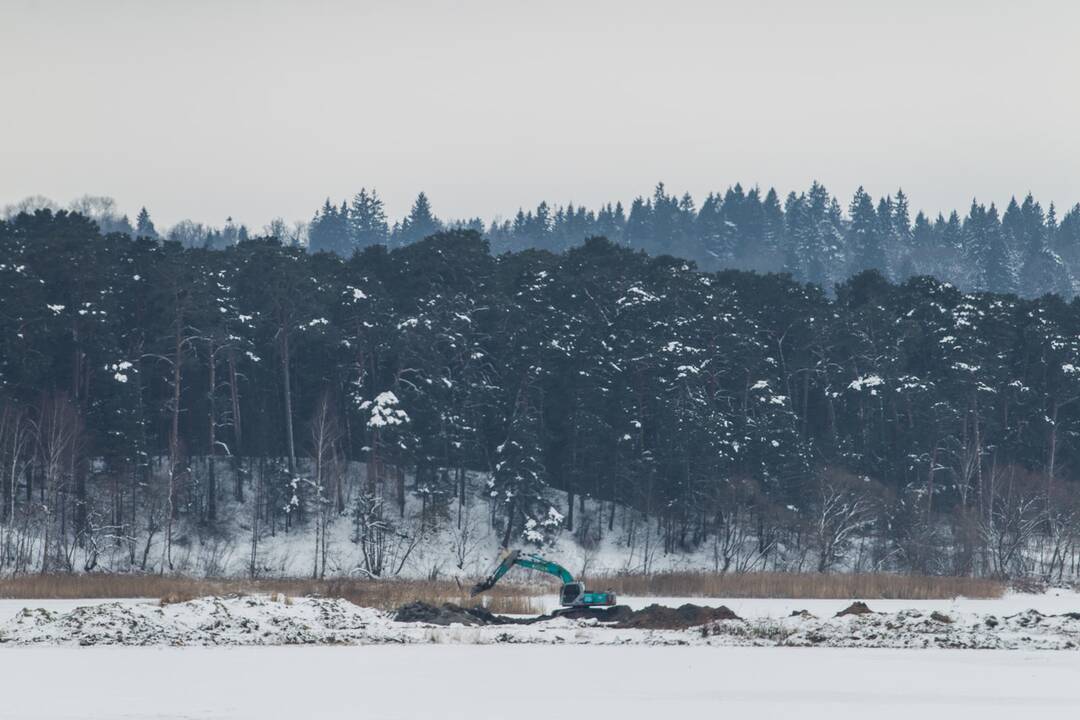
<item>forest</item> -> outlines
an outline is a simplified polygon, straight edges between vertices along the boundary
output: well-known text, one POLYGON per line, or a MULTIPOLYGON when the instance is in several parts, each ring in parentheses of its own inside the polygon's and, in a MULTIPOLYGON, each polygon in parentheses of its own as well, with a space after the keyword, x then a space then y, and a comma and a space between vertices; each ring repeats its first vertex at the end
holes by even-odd
MULTIPOLYGON (((79 211, 25 211, 0 224, 0 571, 89 570, 119 548, 128 569, 171 570, 173 542, 184 534, 234 531, 222 518, 241 503, 253 508, 247 533, 307 533, 317 545, 338 519, 351 524, 360 556, 408 534, 406 495, 421 502, 412 526, 460 525, 471 473, 485 478, 486 519, 504 544, 545 544, 566 533, 587 544, 633 512, 654 520, 660 553, 693 553, 709 547, 717 570, 782 569, 796 557, 820 572, 857 566, 932 574, 1060 577, 1076 575, 1080 534, 1080 308, 1066 285, 1044 284, 1043 270, 1065 273, 1065 238, 1075 247, 1076 210, 1060 223, 1030 199, 1003 214, 976 206, 967 218, 895 224, 907 209, 900 196, 876 207, 863 192, 835 228, 836 202, 814 191, 779 205, 774 194, 710 198, 717 210, 716 244, 676 257, 671 224, 684 210, 660 188, 647 207, 652 244, 637 241, 638 203, 611 236, 510 250, 499 233, 433 223, 408 242, 355 242, 350 252, 318 252, 271 237, 245 237, 218 249, 103 227, 79 211), (763 210, 762 234, 747 237, 745 223, 728 233, 731 203, 763 210), (922 264, 950 254, 964 285, 922 274, 922 264), (752 270, 726 269, 727 259, 773 257, 752 270), (348 467, 364 468, 359 489, 344 483, 348 467), (910 249, 956 234, 948 248, 910 249), (1031 283, 1024 295, 985 291, 1031 283), (886 241, 886 220, 903 242, 886 241), (846 258, 838 274, 828 252, 846 258)), ((320 224, 341 214, 329 202, 310 229, 310 249, 318 251, 320 224)))

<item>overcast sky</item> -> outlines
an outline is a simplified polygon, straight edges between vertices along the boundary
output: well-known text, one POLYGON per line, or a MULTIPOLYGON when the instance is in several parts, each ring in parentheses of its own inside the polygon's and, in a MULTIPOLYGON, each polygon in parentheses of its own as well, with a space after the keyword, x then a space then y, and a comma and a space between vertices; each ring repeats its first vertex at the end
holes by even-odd
POLYGON ((1050 1, 657 1, 324 2, 281 0, 95 0, 91 2, 0 0, 0 206, 39 192, 63 203, 82 193, 112 195, 131 215, 144 203, 161 226, 186 217, 219 225, 229 214, 257 229, 274 216, 307 220, 326 195, 339 199, 376 186, 394 217, 403 214, 419 189, 428 192, 440 217, 507 215, 542 200, 590 204, 648 194, 657 180, 698 198, 737 182, 800 190, 817 177, 846 201, 860 183, 876 196, 903 186, 916 208, 965 208, 973 196, 1001 203, 1030 190, 1047 205, 1070 206, 1080 200, 1080 2, 1050 1))

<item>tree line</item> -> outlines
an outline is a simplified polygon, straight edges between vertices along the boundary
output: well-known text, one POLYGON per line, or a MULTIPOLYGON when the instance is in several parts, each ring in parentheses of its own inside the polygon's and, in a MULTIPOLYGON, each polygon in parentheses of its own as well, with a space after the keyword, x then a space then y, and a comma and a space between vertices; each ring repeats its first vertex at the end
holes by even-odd
MULTIPOLYGON (((465 501, 467 471, 488 477, 484 494, 503 544, 543 542, 569 531, 586 543, 615 530, 617 510, 657 519, 662 552, 710 551, 720 571, 806 562, 820 570, 854 566, 935 573, 1062 576, 1076 571, 1080 516, 1076 438, 1080 425, 1080 304, 1052 294, 1035 299, 977 291, 921 275, 894 284, 881 271, 864 269, 827 292, 786 274, 700 269, 691 261, 596 237, 557 252, 539 248, 497 253, 477 230, 451 229, 394 248, 376 242, 346 257, 258 237, 239 241, 219 251, 101 229, 83 214, 42 210, 0 224, 0 567, 71 569, 76 552, 90 568, 106 546, 127 548, 131 567, 146 567, 153 537, 162 554, 149 565, 168 569, 177 532, 219 527, 224 507, 255 502, 252 532, 304 530, 319 540, 338 517, 351 520, 362 548, 412 494, 423 502, 422 523, 450 523, 465 501), (362 462, 367 491, 346 498, 339 467, 362 462)), ((874 231, 855 218, 847 233, 864 252, 874 231)))
POLYGON ((1076 292, 1080 261, 1080 203, 1059 220, 1055 206, 1045 209, 1029 194, 1020 202, 1013 198, 1004 210, 973 201, 964 217, 955 211, 932 218, 920 211, 912 218, 908 199, 901 189, 876 201, 860 187, 845 207, 818 182, 804 193, 791 192, 782 200, 774 188, 764 192, 735 185, 723 193, 710 193, 698 207, 691 195, 673 196, 661 182, 650 197, 635 199, 627 211, 621 203, 607 204, 594 211, 581 206, 540 203, 534 211, 519 210, 513 219, 485 223, 479 218, 444 223, 435 216, 427 196, 421 192, 406 218, 388 226, 385 209, 376 192, 362 189, 352 201, 334 205, 328 199, 309 225, 310 248, 347 255, 376 243, 399 247, 445 229, 471 229, 483 234, 497 254, 530 248, 561 252, 597 236, 654 255, 667 254, 692 260, 703 270, 735 269, 789 273, 796 279, 828 288, 864 270, 875 269, 897 282, 919 275, 932 275, 970 290, 986 290, 1035 297, 1052 292, 1071 298, 1076 292))
MULTIPOLYGON (((1004 209, 973 200, 965 213, 913 214, 904 191, 874 199, 860 187, 849 202, 842 202, 816 181, 807 191, 781 196, 776 190, 744 189, 739 183, 721 193, 710 193, 699 206, 689 194, 674 195, 659 183, 651 196, 636 198, 627 209, 620 203, 607 203, 596 209, 542 202, 533 210, 519 209, 511 219, 439 219, 428 196, 421 191, 406 216, 391 222, 379 193, 363 188, 351 199, 337 203, 327 199, 308 222, 288 222, 278 217, 257 232, 229 218, 221 228, 186 220, 159 232, 144 206, 133 223, 120 213, 110 198, 83 196, 68 208, 95 220, 102 231, 174 240, 187 247, 223 249, 256 235, 270 237, 317 252, 333 252, 346 258, 375 244, 397 248, 446 230, 473 230, 486 238, 495 254, 533 249, 561 252, 582 244, 588 237, 606 237, 616 244, 653 255, 667 254, 691 260, 702 270, 739 269, 790 274, 795 280, 817 284, 831 292, 834 285, 864 270, 875 269, 894 282, 929 274, 970 291, 989 291, 1037 297, 1050 292, 1071 298, 1080 288, 1080 202, 1059 218, 1055 205, 1045 208, 1031 195, 1010 201, 1004 209)), ((5 209, 5 216, 59 207, 45 198, 32 197, 5 209)))

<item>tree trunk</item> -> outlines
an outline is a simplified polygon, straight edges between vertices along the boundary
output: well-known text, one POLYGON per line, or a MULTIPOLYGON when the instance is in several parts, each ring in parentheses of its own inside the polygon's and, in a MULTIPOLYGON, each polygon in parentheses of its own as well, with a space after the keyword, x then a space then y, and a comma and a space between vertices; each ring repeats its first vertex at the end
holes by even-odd
POLYGON ((208 457, 207 507, 206 516, 208 522, 216 522, 217 508, 217 491, 215 459, 217 446, 216 439, 216 414, 215 410, 216 378, 216 363, 214 343, 211 339, 209 343, 208 400, 209 409, 208 424, 208 457))
POLYGON ((282 361, 285 410, 285 417, 289 470, 291 476, 295 476, 296 468, 296 459, 293 426, 292 394, 291 387, 289 333, 284 324, 281 328, 282 340, 282 361))
POLYGON ((239 503, 244 502, 242 464, 242 429, 235 354, 234 350, 230 347, 228 354, 230 397, 232 408, 232 423, 234 439, 234 446, 232 452, 234 471, 234 500, 239 503))
POLYGON ((179 462, 179 426, 181 391, 183 339, 182 335, 183 323, 182 314, 178 312, 176 320, 173 365, 173 388, 171 426, 169 440, 169 461, 166 518, 166 534, 163 550, 162 565, 159 572, 164 573, 166 565, 172 570, 171 547, 175 508, 176 479, 179 462))
POLYGON ((513 522, 515 509, 515 502, 511 499, 507 514, 506 525, 501 545, 504 549, 509 547, 510 542, 512 535, 513 522))

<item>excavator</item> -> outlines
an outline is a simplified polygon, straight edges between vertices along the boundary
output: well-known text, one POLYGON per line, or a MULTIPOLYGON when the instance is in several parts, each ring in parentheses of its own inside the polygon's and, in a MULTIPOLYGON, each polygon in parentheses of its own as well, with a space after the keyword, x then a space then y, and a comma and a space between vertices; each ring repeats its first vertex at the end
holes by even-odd
POLYGON ((471 595, 475 596, 491 588, 515 565, 556 576, 562 581, 559 598, 562 609, 554 612, 555 616, 584 609, 614 606, 616 602, 616 594, 610 591, 598 592, 586 590, 582 582, 575 582, 571 573, 560 565, 534 554, 524 554, 518 549, 503 552, 496 567, 487 577, 472 588, 471 595))

